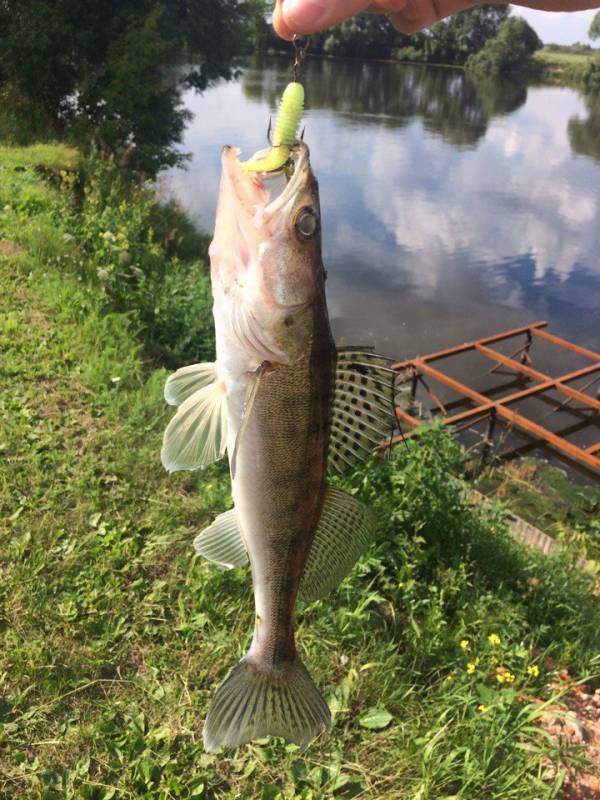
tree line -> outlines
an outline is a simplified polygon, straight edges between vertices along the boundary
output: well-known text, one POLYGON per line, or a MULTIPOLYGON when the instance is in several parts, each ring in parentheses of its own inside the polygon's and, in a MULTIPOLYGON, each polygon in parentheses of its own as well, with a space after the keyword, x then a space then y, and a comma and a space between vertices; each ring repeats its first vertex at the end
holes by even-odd
MULTIPOLYGON (((219 78, 230 78, 235 74, 237 57, 258 50, 289 48, 274 33, 267 17, 270 4, 262 0, 0 0, 0 136, 22 137, 26 132, 63 135, 112 154, 124 165, 153 177, 161 168, 181 163, 185 158, 178 148, 189 115, 181 102, 181 89, 188 85, 201 91, 219 78)), ((311 52, 318 54, 461 65, 476 73, 488 75, 535 70, 533 55, 543 44, 525 20, 511 16, 507 5, 485 5, 454 15, 413 36, 397 34, 384 16, 365 14, 347 20, 335 28, 311 37, 311 52)), ((600 61, 594 61, 586 71, 585 82, 589 91, 600 91, 600 61)), ((600 37, 600 11, 592 23, 589 36, 600 37)))
POLYGON ((118 155, 130 166, 153 176, 160 168, 181 162, 182 156, 177 150, 188 116, 180 101, 181 83, 169 79, 175 65, 184 60, 195 64, 182 75, 182 83, 203 90, 215 79, 232 77, 235 57, 254 49, 258 27, 265 14, 264 0, 0 0, 0 102, 5 126, 15 135, 28 128, 46 132, 68 133, 118 155))
MULTIPOLYGON (((498 72, 534 70, 536 65, 530 56, 543 45, 541 40, 525 20, 509 16, 510 8, 504 4, 479 6, 438 22, 430 28, 413 35, 406 35, 396 32, 384 16, 365 14, 347 20, 332 30, 311 36, 311 52, 331 56, 392 59, 402 61, 467 66, 490 73, 498 72)), ((261 41, 262 46, 281 50, 281 42, 265 23, 261 41)))

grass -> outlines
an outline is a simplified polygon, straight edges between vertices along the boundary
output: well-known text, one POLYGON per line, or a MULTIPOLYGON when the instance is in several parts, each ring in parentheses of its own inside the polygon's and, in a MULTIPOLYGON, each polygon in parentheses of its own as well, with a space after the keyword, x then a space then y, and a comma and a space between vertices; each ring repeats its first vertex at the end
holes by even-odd
POLYGON ((550 82, 581 87, 585 84, 587 74, 593 62, 594 55, 560 52, 543 49, 534 52, 534 59, 542 63, 544 67, 544 78, 550 82))
POLYGON ((4 169, 18 169, 37 168, 57 172, 61 170, 77 170, 81 164, 81 158, 79 153, 76 149, 60 143, 42 143, 23 147, 16 147, 0 146, 0 162, 4 169))
POLYGON ((600 561, 600 491, 592 486, 571 483, 563 470, 533 459, 528 459, 485 471, 478 483, 477 488, 489 496, 506 501, 513 512, 559 541, 577 549, 582 557, 595 561, 600 561))
POLYGON ((485 514, 466 505, 460 484, 447 481, 448 470, 459 468, 461 452, 442 430, 427 430, 399 461, 370 464, 341 483, 376 508, 380 521, 378 540, 336 594, 300 610, 298 639, 303 658, 331 705, 335 725, 304 753, 280 740, 262 740, 233 753, 206 755, 201 744, 201 722, 214 689, 249 643, 253 613, 248 572, 218 572, 192 552, 193 535, 231 502, 226 466, 219 464, 201 473, 166 475, 158 459, 162 431, 169 416, 161 396, 166 371, 149 363, 139 316, 111 308, 102 280, 89 272, 84 222, 64 213, 64 191, 48 186, 36 171, 0 164, 4 197, 0 198, 0 241, 19 244, 0 251, 0 408, 0 798, 26 800, 169 800, 173 798, 365 798, 499 800, 559 797, 564 766, 551 778, 548 764, 575 765, 581 757, 542 735, 535 722, 551 693, 547 686, 557 669, 566 668, 579 680, 597 673, 600 614, 591 579, 575 571, 570 554, 552 560, 520 548, 506 533, 501 509, 485 514))
POLYGON ((560 66, 571 65, 582 65, 587 66, 592 59, 593 55, 553 51, 542 49, 535 52, 535 58, 546 64, 560 66))

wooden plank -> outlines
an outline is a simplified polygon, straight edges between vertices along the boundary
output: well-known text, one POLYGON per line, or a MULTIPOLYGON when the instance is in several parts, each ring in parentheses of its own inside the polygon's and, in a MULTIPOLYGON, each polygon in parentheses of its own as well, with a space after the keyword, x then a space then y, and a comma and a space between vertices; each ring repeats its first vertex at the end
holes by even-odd
POLYGON ((545 331, 539 330, 539 328, 532 326, 531 330, 532 334, 564 348, 572 351, 584 357, 600 363, 600 354, 575 344, 567 340, 545 331))
MULTIPOLYGON (((553 378, 545 374, 519 363, 508 357, 482 345, 476 343, 475 347, 477 351, 489 358, 495 360, 504 365, 509 367, 514 370, 529 377, 547 384, 548 389, 554 388, 560 392, 590 407, 600 410, 600 402, 592 397, 568 386, 562 384, 561 377, 553 378)), ((504 402, 501 398, 498 402, 504 402)), ((597 367, 600 368, 600 362, 597 367)))
MULTIPOLYGON (((496 334, 449 348, 419 357, 422 360, 427 362, 445 358, 452 355, 474 349, 475 343, 489 344, 511 338, 519 335, 545 327, 548 323, 545 321, 539 321, 530 325, 524 326, 496 334)), ((410 366, 414 363, 414 358, 392 364, 392 369, 402 369, 410 366)))

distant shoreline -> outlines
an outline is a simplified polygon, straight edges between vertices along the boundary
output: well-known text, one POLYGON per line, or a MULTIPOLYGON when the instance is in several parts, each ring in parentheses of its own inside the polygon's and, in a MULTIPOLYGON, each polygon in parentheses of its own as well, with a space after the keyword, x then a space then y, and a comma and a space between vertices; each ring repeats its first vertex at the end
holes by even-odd
MULTIPOLYGON (((531 76, 523 72, 506 73, 504 77, 508 78, 518 76, 529 79, 536 83, 542 82, 547 85, 562 86, 574 88, 581 88, 583 73, 593 55, 558 52, 543 49, 534 53, 534 59, 542 64, 542 71, 539 75, 531 76)), ((463 73, 467 72, 464 65, 432 62, 399 60, 393 58, 363 57, 330 55, 322 53, 308 53, 308 57, 312 59, 335 61, 344 61, 430 67, 459 70, 463 73)), ((255 50, 255 55, 291 57, 290 51, 269 49, 263 52, 255 50)))

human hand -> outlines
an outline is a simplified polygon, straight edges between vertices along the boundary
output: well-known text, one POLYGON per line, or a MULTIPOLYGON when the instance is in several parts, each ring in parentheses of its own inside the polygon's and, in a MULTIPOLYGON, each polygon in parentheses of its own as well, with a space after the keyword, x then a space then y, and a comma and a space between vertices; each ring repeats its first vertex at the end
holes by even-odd
POLYGON ((392 23, 397 30, 406 34, 412 34, 433 24, 440 19, 476 5, 478 0, 277 0, 273 21, 276 32, 284 39, 291 40, 294 34, 310 34, 335 25, 352 16, 364 11, 388 14, 392 23))
MULTIPOLYGON (((397 30, 405 34, 412 34, 442 19, 479 4, 476 0, 277 0, 273 21, 276 32, 284 39, 291 40, 295 34, 307 34, 314 33, 335 25, 352 16, 364 11, 388 14, 392 23, 397 30)), ((515 0, 514 4, 547 11, 575 11, 598 7, 598 0, 515 0)))

